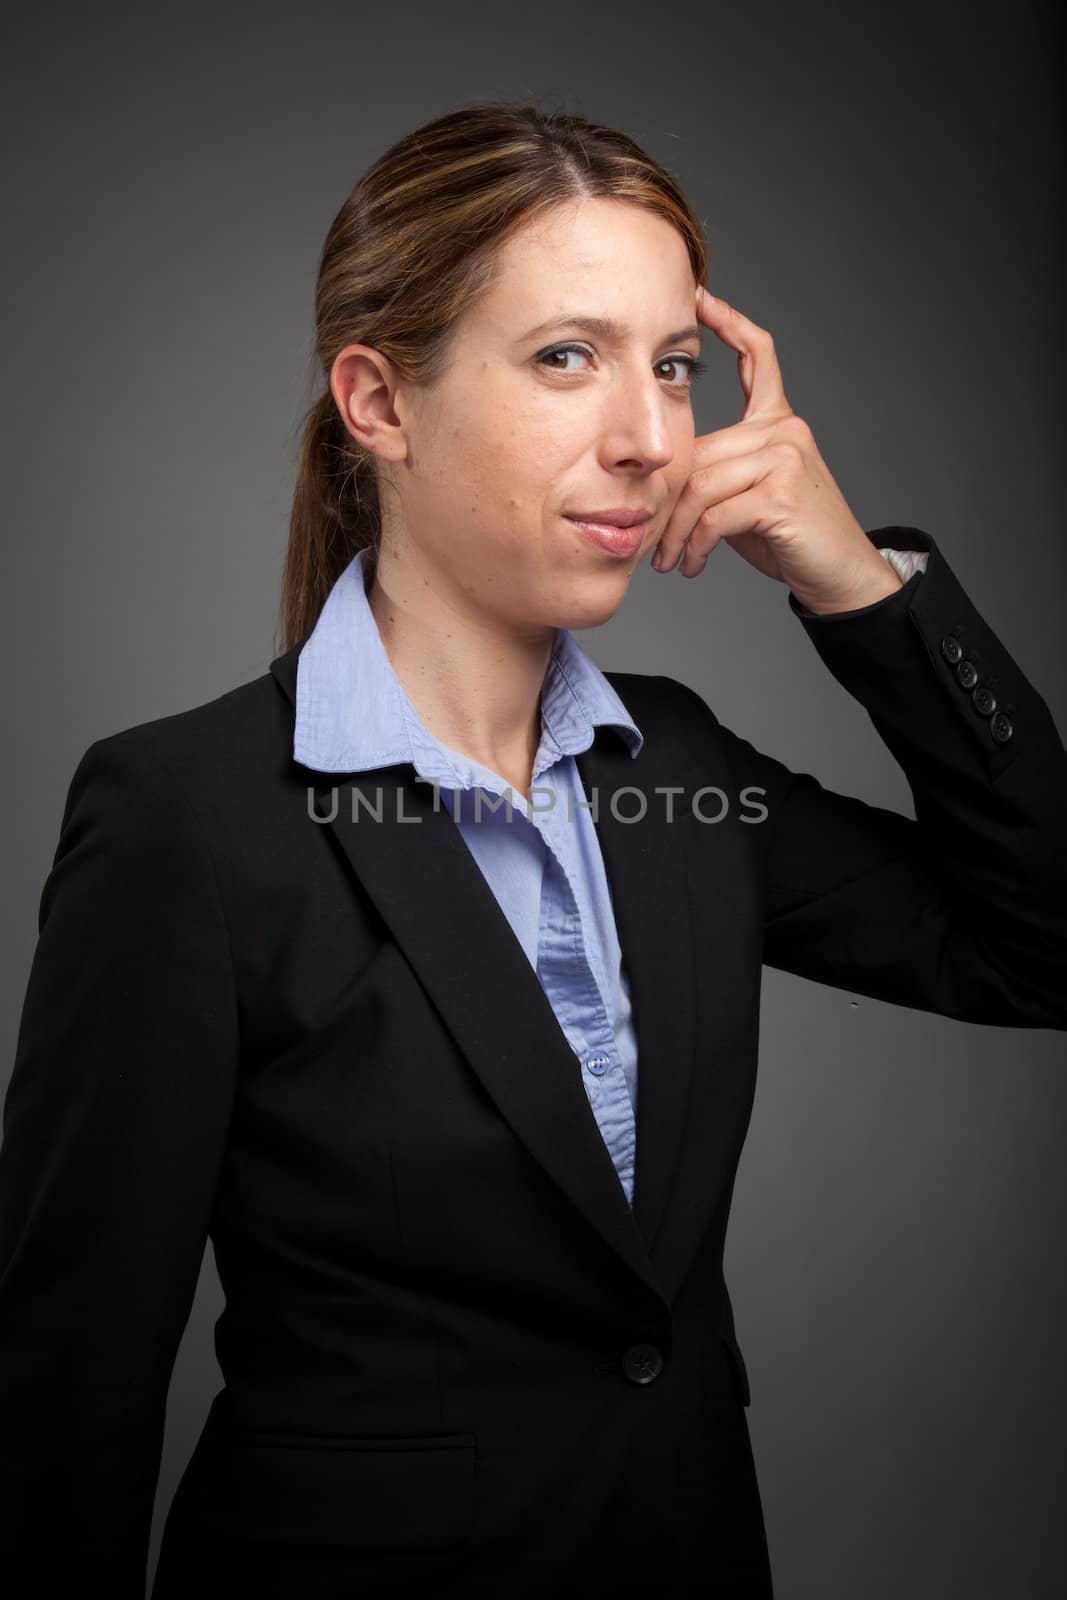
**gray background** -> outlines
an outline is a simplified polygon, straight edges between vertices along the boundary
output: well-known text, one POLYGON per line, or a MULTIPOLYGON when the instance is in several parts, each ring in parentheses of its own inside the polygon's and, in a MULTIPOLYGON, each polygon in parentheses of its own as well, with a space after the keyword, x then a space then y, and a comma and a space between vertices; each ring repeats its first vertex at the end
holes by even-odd
MULTIPOLYGON (((1060 7, 867 6, 536 5, 525 16, 465 5, 405 7, 391 17, 351 4, 288 8, 46 11, 7 28, 5 350, 9 683, 5 698, 7 886, 4 1029, 9 1062, 66 787, 84 747, 109 732, 197 704, 263 672, 270 661, 299 416, 318 386, 309 362, 314 271, 327 226, 357 175, 396 137, 449 107, 482 95, 532 98, 623 127, 675 171, 707 225, 715 290, 774 332, 788 392, 864 526, 910 522, 932 531, 968 592, 1067 730, 1064 628, 1060 7)), ((736 1190, 726 1265, 754 1393, 750 1419, 780 1600, 1062 1594, 1064 1231, 1065 1042, 1060 1032, 990 1028, 914 1013, 767 971, 758 1098, 736 1190)), ((617 618, 580 640, 602 666, 680 676, 760 748, 840 789, 914 815, 906 782, 862 711, 826 673, 779 587, 722 548, 695 583, 641 569, 617 618)), ((218 1382, 211 1337, 221 1300, 210 1251, 173 1378, 150 1569, 166 1508, 218 1382)), ((699 389, 701 432, 739 418, 734 359, 708 335, 712 368, 699 389)))

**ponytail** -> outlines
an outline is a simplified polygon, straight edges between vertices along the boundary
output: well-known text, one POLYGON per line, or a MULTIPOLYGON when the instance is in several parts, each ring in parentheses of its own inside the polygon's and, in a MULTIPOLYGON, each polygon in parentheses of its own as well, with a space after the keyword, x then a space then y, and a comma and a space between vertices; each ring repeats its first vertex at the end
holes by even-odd
POLYGON ((377 547, 380 527, 378 494, 373 455, 361 448, 342 423, 331 391, 327 389, 311 408, 305 418, 282 583, 280 622, 283 650, 287 650, 309 635, 337 578, 360 549, 377 547))

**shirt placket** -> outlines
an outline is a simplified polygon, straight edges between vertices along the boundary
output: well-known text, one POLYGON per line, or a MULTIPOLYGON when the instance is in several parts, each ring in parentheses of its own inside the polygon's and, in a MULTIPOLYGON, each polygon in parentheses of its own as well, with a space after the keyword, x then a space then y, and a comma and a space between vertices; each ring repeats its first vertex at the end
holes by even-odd
POLYGON ((632 1103, 619 1057, 608 1011, 587 955, 580 910, 562 855, 559 839, 559 826, 546 823, 541 828, 548 848, 543 886, 539 930, 537 974, 578 1061, 586 1095, 627 1197, 632 1205, 636 1134, 632 1103))

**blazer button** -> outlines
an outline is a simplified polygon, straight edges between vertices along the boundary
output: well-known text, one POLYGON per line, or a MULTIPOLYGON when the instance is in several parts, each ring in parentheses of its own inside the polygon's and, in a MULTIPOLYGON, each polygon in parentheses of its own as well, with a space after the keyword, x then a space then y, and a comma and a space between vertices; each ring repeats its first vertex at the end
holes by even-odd
POLYGON ((941 642, 941 652, 945 660, 953 665, 960 661, 963 654, 963 650, 959 640, 951 634, 944 637, 941 642))
POLYGON ((973 689, 978 682, 979 673, 970 659, 961 659, 957 666, 956 673, 958 681, 963 689, 968 690, 973 689))
POLYGON ((640 1384, 650 1383, 659 1375, 663 1368, 663 1359, 658 1347, 647 1343, 637 1343, 627 1348, 622 1357, 622 1364, 625 1375, 630 1381, 640 1384))
POLYGON ((1006 743, 1013 735, 1013 724, 1004 712, 997 712, 993 717, 990 725, 990 729, 993 739, 999 743, 1006 743))
POLYGON ((974 690, 972 696, 972 702, 977 713, 984 717, 991 716, 997 705, 996 697, 988 686, 980 684, 974 690))

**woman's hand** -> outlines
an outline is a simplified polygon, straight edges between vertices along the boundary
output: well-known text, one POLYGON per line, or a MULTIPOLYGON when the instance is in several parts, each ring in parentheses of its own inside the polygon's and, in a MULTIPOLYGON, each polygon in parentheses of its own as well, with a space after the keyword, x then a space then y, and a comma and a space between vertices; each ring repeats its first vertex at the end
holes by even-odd
POLYGON ((698 320, 739 353, 738 373, 747 404, 739 423, 696 438, 695 466, 659 541, 652 563, 657 571, 671 571, 682 554, 681 574, 693 578, 701 573, 711 551, 723 539, 763 574, 788 585, 801 606, 817 613, 853 609, 881 600, 901 587, 901 580, 870 541, 847 504, 817 448, 809 425, 788 406, 771 334, 698 285, 696 299, 698 320))

